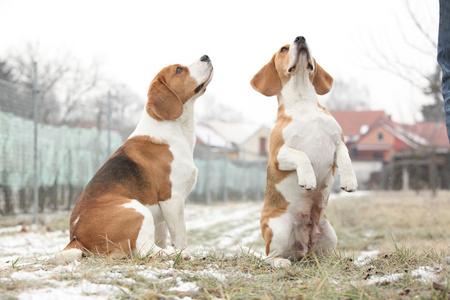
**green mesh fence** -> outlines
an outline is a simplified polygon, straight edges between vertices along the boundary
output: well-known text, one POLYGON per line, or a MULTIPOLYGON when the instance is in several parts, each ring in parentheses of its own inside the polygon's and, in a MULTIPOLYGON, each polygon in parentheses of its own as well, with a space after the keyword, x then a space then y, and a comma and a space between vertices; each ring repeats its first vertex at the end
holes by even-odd
MULTIPOLYGON (((38 146, 37 152, 39 203, 40 210, 50 207, 51 209, 70 208, 75 202, 84 187, 110 155, 107 150, 108 131, 104 130, 38 124, 38 146)), ((0 80, 0 214, 8 214, 18 212, 31 212, 32 206, 34 175, 33 167, 34 153, 34 127, 31 91, 26 87, 0 80)), ((196 185, 188 201, 208 203, 212 201, 243 200, 263 199, 266 180, 266 165, 246 162, 230 161, 222 157, 216 157, 210 161, 195 159, 195 163, 199 171, 196 185)), ((119 134, 111 132, 111 152, 122 145, 123 141, 119 134)))

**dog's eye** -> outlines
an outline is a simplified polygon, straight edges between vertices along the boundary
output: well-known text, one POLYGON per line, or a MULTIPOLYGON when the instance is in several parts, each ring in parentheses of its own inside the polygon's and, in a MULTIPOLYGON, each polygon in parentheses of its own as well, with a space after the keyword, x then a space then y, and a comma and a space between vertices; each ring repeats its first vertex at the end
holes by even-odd
POLYGON ((281 53, 286 51, 289 49, 286 47, 282 47, 280 51, 281 53))
POLYGON ((176 72, 178 74, 179 74, 184 71, 184 68, 180 67, 177 67, 176 72))

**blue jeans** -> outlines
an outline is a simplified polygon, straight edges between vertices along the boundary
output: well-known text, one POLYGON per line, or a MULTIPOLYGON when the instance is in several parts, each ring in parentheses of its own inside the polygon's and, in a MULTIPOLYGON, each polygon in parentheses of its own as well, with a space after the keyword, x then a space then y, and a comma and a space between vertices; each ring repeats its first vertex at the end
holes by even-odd
POLYGON ((440 0, 440 19, 439 24, 438 47, 438 54, 437 58, 438 62, 442 69, 442 81, 441 85, 442 89, 442 93, 444 101, 445 121, 447 129, 447 133, 450 143, 450 0, 440 0))

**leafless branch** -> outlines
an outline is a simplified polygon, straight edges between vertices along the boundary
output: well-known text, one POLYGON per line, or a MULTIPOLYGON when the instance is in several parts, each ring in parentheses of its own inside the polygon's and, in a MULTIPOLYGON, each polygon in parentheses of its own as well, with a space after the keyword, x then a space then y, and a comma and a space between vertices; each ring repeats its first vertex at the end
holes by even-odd
POLYGON ((428 33, 423 27, 421 22, 418 19, 415 13, 413 12, 409 3, 409 1, 405 0, 405 3, 407 7, 409 14, 416 26, 416 27, 431 45, 433 48, 437 48, 437 44, 436 42, 428 33))

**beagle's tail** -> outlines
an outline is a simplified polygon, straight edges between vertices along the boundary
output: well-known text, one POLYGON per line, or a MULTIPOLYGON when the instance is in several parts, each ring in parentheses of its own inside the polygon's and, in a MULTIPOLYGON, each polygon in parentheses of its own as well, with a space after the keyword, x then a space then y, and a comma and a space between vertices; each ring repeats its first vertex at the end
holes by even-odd
POLYGON ((55 259, 58 265, 59 264, 68 263, 73 262, 82 258, 83 252, 83 251, 78 248, 79 246, 76 240, 72 240, 65 248, 64 250, 60 252, 55 255, 55 259))

